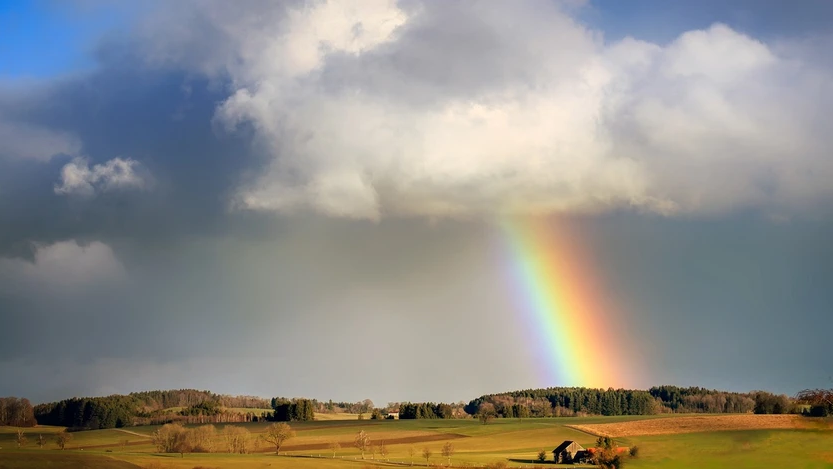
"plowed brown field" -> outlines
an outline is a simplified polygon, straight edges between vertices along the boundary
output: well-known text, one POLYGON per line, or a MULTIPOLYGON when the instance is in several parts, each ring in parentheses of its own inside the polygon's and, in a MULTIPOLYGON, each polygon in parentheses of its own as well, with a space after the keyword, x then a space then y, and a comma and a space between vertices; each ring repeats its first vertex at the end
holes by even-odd
POLYGON ((739 430, 772 429, 793 429, 816 428, 816 423, 797 415, 757 415, 747 414, 741 415, 693 416, 661 418, 615 423, 579 425, 566 425, 571 428, 598 436, 621 437, 632 436, 673 434, 703 432, 739 430))

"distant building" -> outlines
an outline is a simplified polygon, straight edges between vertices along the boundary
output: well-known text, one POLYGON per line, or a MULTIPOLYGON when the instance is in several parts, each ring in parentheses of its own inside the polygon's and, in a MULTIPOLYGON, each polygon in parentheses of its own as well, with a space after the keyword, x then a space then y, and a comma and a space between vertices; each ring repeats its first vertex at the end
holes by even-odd
POLYGON ((386 418, 389 419, 399 419, 399 413, 398 411, 396 412, 388 412, 386 418))
POLYGON ((579 456, 586 455, 587 451, 579 444, 577 442, 568 440, 562 443, 552 451, 554 458, 554 462, 558 464, 570 464, 576 462, 578 462, 579 456))

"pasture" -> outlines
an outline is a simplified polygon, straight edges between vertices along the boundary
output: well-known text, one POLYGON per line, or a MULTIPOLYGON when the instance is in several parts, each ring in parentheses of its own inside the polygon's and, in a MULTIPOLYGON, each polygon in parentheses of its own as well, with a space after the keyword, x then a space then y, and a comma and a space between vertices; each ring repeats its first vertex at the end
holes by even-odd
MULTIPOLYGON (((77 432, 65 451, 57 450, 53 438, 58 427, 27 428, 28 444, 17 450, 13 429, 0 427, 0 468, 143 468, 166 469, 221 468, 347 468, 415 466, 446 466, 447 460, 442 454, 442 448, 448 441, 455 447, 450 464, 455 467, 481 467, 501 460, 511 467, 574 467, 534 462, 537 452, 542 449, 549 451, 564 440, 574 440, 586 447, 593 446, 597 434, 617 432, 616 441, 623 446, 639 446, 639 457, 629 460, 626 467, 635 469, 686 468, 833 468, 833 430, 820 422, 796 417, 788 417, 775 421, 769 416, 666 416, 527 419, 497 419, 486 425, 474 420, 326 420, 292 423, 297 435, 286 443, 279 457, 262 439, 252 446, 250 454, 207 453, 175 454, 157 454, 149 436, 157 427, 137 427, 77 432), (390 453, 383 455, 367 451, 364 460, 353 444, 355 436, 362 429, 377 446, 383 442, 390 453), (48 439, 47 447, 39 449, 35 443, 40 432, 48 439), (333 453, 329 448, 334 441, 341 447, 333 453), (422 454, 426 447, 432 455, 426 460, 422 454)), ((262 436, 268 423, 236 424, 248 428, 253 438, 262 436)), ((224 450, 222 436, 218 434, 214 445, 217 450, 224 450)))

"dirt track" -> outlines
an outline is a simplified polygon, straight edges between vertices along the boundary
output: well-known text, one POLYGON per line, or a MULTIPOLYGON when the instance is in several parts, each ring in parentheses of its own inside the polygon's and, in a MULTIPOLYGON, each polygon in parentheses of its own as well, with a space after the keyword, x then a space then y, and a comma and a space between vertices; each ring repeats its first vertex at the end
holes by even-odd
POLYGON ((803 417, 795 415, 759 415, 746 414, 740 415, 692 416, 662 418, 615 423, 579 425, 566 425, 571 428, 598 436, 621 437, 647 435, 657 435, 687 433, 719 431, 767 429, 791 429, 816 428, 811 421, 803 417))

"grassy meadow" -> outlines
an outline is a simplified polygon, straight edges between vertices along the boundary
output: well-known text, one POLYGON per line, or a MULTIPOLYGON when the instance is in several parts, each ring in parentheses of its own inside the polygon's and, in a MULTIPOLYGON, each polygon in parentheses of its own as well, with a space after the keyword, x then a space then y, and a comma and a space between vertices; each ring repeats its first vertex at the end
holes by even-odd
MULTIPOLYGON (((59 427, 39 427, 27 429, 28 443, 22 450, 16 447, 14 429, 0 426, 0 468, 151 468, 155 469, 236 468, 347 468, 415 466, 427 466, 422 449, 427 448, 433 453, 427 462, 434 466, 444 466, 448 463, 441 453, 443 445, 450 441, 456 449, 450 464, 455 467, 479 467, 502 461, 513 467, 571 467, 533 461, 541 448, 550 451, 565 439, 574 440, 587 447, 593 446, 597 436, 569 427, 576 424, 585 428, 600 424, 619 424, 650 419, 679 419, 672 416, 530 419, 497 419, 486 425, 474 420, 323 420, 293 423, 297 436, 286 443, 280 457, 264 442, 260 441, 250 454, 156 454, 149 435, 158 427, 150 426, 76 432, 65 451, 56 449, 53 437, 59 427), (352 443, 359 430, 367 432, 374 443, 384 441, 389 451, 385 461, 379 454, 366 453, 364 462, 352 443), (39 433, 49 439, 46 448, 38 449, 36 440, 39 433), (340 444, 334 459, 328 447, 333 441, 340 444)), ((795 428, 749 429, 746 421, 743 430, 733 430, 723 424, 716 431, 691 428, 681 422, 679 433, 674 433, 674 420, 660 422, 665 434, 627 435, 627 424, 616 439, 619 445, 640 447, 639 457, 628 460, 626 467, 635 469, 684 468, 833 468, 833 431, 829 425, 807 424, 806 420, 796 420, 795 428)), ((245 427, 255 436, 263 435, 266 423, 235 424, 245 427)), ((219 434, 214 447, 222 449, 222 438, 219 434)))

